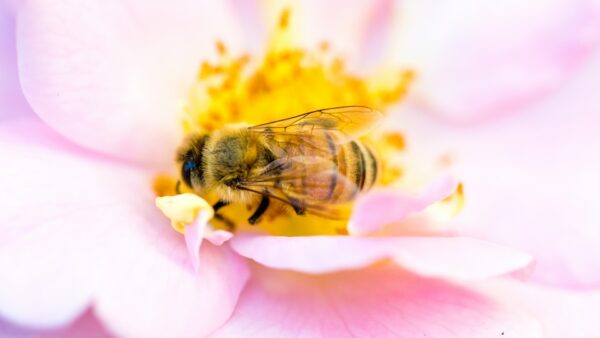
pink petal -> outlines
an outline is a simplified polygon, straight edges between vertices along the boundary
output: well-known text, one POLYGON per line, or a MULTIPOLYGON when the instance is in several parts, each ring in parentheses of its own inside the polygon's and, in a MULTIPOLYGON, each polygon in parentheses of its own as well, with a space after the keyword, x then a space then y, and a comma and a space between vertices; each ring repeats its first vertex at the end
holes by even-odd
POLYGON ((31 328, 19 327, 7 322, 0 320, 0 337, 7 338, 83 338, 110 338, 112 337, 90 311, 88 311, 69 326, 52 330, 32 330, 31 328))
POLYGON ((446 176, 430 185, 423 193, 417 196, 407 194, 391 188, 372 192, 364 196, 357 201, 351 218, 348 225, 348 230, 351 235, 364 235, 372 233, 387 225, 400 222, 410 215, 417 212, 421 211, 431 204, 451 195, 456 190, 457 182, 453 178, 446 176))
POLYGON ((14 160, 4 162, 0 169, 0 185, 5 189, 0 198, 0 234, 0 315, 14 322, 33 327, 54 327, 66 325, 91 305, 109 330, 119 335, 149 337, 182 336, 203 336, 218 327, 229 317, 248 276, 248 271, 243 259, 233 253, 227 246, 216 247, 207 242, 201 249, 202 260, 198 273, 194 273, 189 263, 185 243, 155 207, 151 185, 153 174, 97 156, 87 155, 79 149, 63 145, 41 126, 4 124, 0 133, 0 157, 14 160))
POLYGON ((473 291, 438 280, 420 278, 389 266, 379 266, 364 270, 316 276, 312 276, 289 272, 264 269, 256 269, 251 280, 241 296, 239 304, 230 320, 210 337, 214 338, 227 337, 341 337, 416 337, 456 338, 501 337, 522 337, 533 338, 542 336, 539 323, 517 308, 510 308, 473 291))
POLYGON ((358 53, 360 57, 360 64, 363 73, 370 75, 368 72, 376 71, 380 69, 386 49, 389 45, 392 37, 391 30, 394 19, 395 9, 399 6, 398 2, 387 0, 375 2, 372 10, 370 11, 368 21, 362 35, 358 53))
POLYGON ((272 32, 271 30, 274 26, 274 23, 269 24, 265 19, 264 14, 265 9, 260 0, 231 0, 231 10, 235 16, 235 20, 238 21, 242 28, 241 33, 246 44, 252 53, 260 55, 259 53, 264 52, 269 37, 272 32))
POLYGON ((141 243, 128 250, 121 249, 105 261, 102 276, 96 281, 101 285, 97 292, 95 308, 99 318, 106 324, 109 329, 120 336, 143 337, 202 337, 213 331, 227 320, 235 306, 248 276, 245 263, 226 246, 216 247, 209 243, 203 243, 200 254, 201 260, 197 274, 188 266, 185 248, 178 246, 161 248, 164 250, 177 249, 170 257, 163 252, 151 251, 153 243, 141 243), (122 261, 115 267, 109 267, 116 259, 122 261), (179 264, 173 264, 177 258, 179 264), (123 277, 115 279, 115 275, 123 277))
MULTIPOLYGON (((190 224, 185 227, 185 245, 188 251, 188 255, 192 261, 192 265, 196 273, 200 266, 200 247, 202 244, 202 240, 205 236, 208 221, 212 215, 202 209, 197 217, 196 221, 190 224)), ((223 242, 219 242, 224 239, 217 235, 215 242, 219 245, 223 244, 223 242)))
POLYGON ((19 10, 17 37, 19 52, 19 69, 24 92, 36 113, 61 134, 88 148, 130 159, 154 163, 170 163, 181 132, 180 120, 181 104, 187 95, 202 60, 216 55, 214 44, 220 38, 229 46, 237 46, 237 35, 233 20, 224 4, 189 0, 174 5, 167 1, 148 3, 144 1, 102 1, 84 5, 80 1, 62 0, 49 2, 34 0, 25 3, 19 10))
MULTIPOLYGON (((86 210, 100 203, 96 198, 103 196, 106 201, 114 193, 111 187, 123 184, 123 188, 130 188, 135 185, 125 183, 128 179, 140 181, 128 170, 99 163, 95 166, 90 159, 78 158, 59 150, 62 142, 43 126, 30 123, 4 123, 0 135, 0 156, 11 161, 4 161, 0 169, 0 183, 5 191, 0 196, 0 203, 3 207, 0 213, 0 267, 5 273, 0 274, 0 314, 15 322, 38 327, 54 327, 66 324, 87 308, 91 300, 93 272, 85 268, 89 263, 89 255, 94 255, 94 250, 81 241, 80 237, 92 239, 94 233, 81 224, 88 224, 86 210), (44 149, 38 145, 46 141, 49 148, 44 149), (98 182, 98 186, 93 188, 91 182, 98 182)), ((116 204, 120 196, 113 197, 116 204)))
POLYGON ((202 212, 198 215, 198 219, 193 223, 186 226, 184 235, 186 246, 188 252, 188 256, 190 257, 194 271, 197 272, 199 268, 200 262, 200 249, 208 219, 207 215, 202 212))
POLYGON ((238 253, 268 267, 279 269, 285 269, 314 274, 362 268, 385 259, 392 259, 406 269, 425 276, 460 279, 476 279, 509 273, 526 267, 533 261, 529 255, 503 247, 467 238, 417 237, 369 237, 329 236, 292 237, 237 235, 230 242, 233 249, 238 253))
POLYGON ((207 233, 204 238, 208 240, 213 244, 219 246, 230 240, 233 236, 231 232, 223 230, 215 230, 207 233))
POLYGON ((17 69, 16 48, 15 43, 16 39, 15 34, 15 9, 16 5, 7 0, 0 2, 0 68, 2 71, 0 78, 0 118, 4 118, 8 116, 17 116, 23 114, 29 114, 30 110, 21 90, 18 77, 17 69))
POLYGON ((564 337, 579 338, 598 337, 599 326, 596 313, 600 305, 600 291, 575 292, 548 288, 539 285, 522 283, 512 280, 503 280, 490 283, 482 283, 479 289, 484 293, 510 306, 514 306, 524 309, 542 323, 545 338, 560 338, 564 337))
POLYGON ((536 101, 559 88, 596 48, 600 40, 600 9, 597 3, 587 0, 535 0, 524 3, 518 0, 504 1, 500 4, 473 0, 455 1, 430 1, 404 2, 399 12, 400 17, 396 26, 396 42, 392 48, 393 58, 415 68, 418 76, 413 89, 421 109, 425 108, 445 117, 459 121, 474 121, 483 119, 492 115, 508 113, 536 101))
POLYGON ((466 235, 485 239, 529 252, 536 258, 536 266, 532 276, 535 280, 554 285, 577 287, 594 287, 600 285, 600 226, 600 210, 598 206, 600 155, 600 138, 598 133, 600 104, 598 93, 600 74, 600 57, 595 57, 594 61, 557 95, 532 109, 493 123, 469 127, 453 127, 424 116, 418 112, 405 112, 397 123, 405 130, 416 152, 432 158, 445 153, 454 154, 454 171, 464 184, 466 201, 464 210, 454 222, 460 231, 466 235))

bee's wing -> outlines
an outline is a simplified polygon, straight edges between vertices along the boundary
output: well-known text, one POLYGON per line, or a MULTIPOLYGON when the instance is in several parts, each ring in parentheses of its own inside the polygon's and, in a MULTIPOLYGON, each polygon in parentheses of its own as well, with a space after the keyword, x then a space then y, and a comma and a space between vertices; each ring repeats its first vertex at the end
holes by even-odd
POLYGON ((338 171, 337 166, 328 158, 317 156, 300 156, 282 158, 274 161, 257 173, 247 178, 242 184, 241 189, 268 196, 312 214, 327 218, 336 219, 342 218, 339 208, 340 202, 332 196, 343 191, 346 196, 353 195, 359 191, 357 185, 338 171))
POLYGON ((347 137, 336 138, 336 142, 345 142, 349 138, 355 138, 363 135, 372 129, 381 121, 383 114, 380 112, 364 106, 342 106, 312 111, 284 119, 249 127, 249 130, 268 135, 296 135, 300 138, 308 138, 316 131, 321 131, 326 130, 339 132, 347 137))
POLYGON ((379 112, 365 106, 346 106, 317 110, 284 119, 247 128, 253 132, 259 133, 268 139, 270 149, 277 159, 251 175, 242 182, 241 189, 272 197, 292 206, 320 216, 331 218, 340 218, 338 214, 338 206, 347 201, 359 191, 357 184, 340 172, 337 163, 338 153, 345 143, 368 132, 380 121, 383 115, 379 112))

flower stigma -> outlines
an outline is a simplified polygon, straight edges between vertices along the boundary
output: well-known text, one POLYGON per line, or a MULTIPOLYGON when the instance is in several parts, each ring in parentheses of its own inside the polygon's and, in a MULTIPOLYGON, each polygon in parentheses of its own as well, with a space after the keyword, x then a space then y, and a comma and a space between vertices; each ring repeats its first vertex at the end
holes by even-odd
MULTIPOLYGON (((379 75, 363 77, 349 71, 343 58, 334 55, 328 42, 322 42, 310 49, 296 46, 290 28, 293 13, 287 9, 282 12, 267 44, 264 56, 255 59, 249 55, 232 55, 223 41, 217 41, 216 46, 218 57, 216 61, 205 61, 201 63, 197 76, 182 110, 182 126, 185 134, 196 133, 209 133, 230 124, 240 123, 259 124, 277 120, 317 109, 349 105, 363 105, 384 112, 387 107, 400 101, 405 95, 415 74, 410 70, 387 71, 385 80, 379 75)), ((221 209, 218 213, 235 223, 235 231, 258 231, 276 235, 324 235, 347 234, 347 220, 332 220, 309 215, 298 216, 291 212, 282 212, 280 208, 269 208, 256 227, 248 225, 247 219, 255 206, 249 207, 241 203, 234 203, 221 209)), ((405 149, 404 137, 398 132, 373 134, 360 139, 379 153, 382 167, 378 185, 390 185, 401 177, 403 172, 401 163, 391 160, 405 149)), ((173 213, 164 213, 172 220, 174 229, 181 232, 191 214, 181 211, 173 213), (174 219, 168 215, 185 216, 174 219)), ((168 179, 161 177, 155 183, 156 194, 167 194, 168 179)), ((211 192, 200 194, 207 204, 216 202, 219 198, 211 192)), ((213 227, 227 229, 225 225, 215 220, 213 227)), ((184 203, 200 203, 190 200, 186 196, 184 203)))

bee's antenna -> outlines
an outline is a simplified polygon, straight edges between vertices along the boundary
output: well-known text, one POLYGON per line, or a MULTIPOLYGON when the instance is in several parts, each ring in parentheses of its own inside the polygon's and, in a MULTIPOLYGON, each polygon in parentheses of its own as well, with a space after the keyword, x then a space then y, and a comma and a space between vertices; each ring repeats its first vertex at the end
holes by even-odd
POLYGON ((180 180, 177 180, 175 187, 175 190, 177 194, 181 194, 180 188, 181 182, 180 180))

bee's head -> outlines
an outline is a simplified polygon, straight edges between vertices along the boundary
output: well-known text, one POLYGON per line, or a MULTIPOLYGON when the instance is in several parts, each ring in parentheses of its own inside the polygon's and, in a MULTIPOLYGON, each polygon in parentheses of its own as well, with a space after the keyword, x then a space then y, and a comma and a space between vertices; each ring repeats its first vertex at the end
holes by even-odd
POLYGON ((180 170, 181 178, 186 185, 192 189, 201 187, 204 178, 203 152, 208 136, 206 135, 193 135, 188 137, 178 151, 177 160, 180 170))

